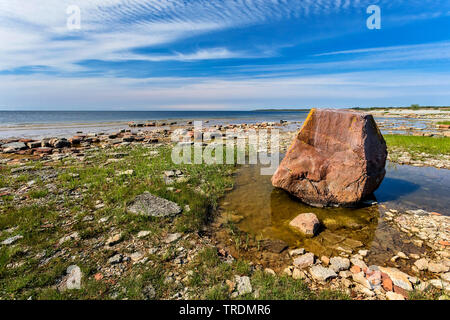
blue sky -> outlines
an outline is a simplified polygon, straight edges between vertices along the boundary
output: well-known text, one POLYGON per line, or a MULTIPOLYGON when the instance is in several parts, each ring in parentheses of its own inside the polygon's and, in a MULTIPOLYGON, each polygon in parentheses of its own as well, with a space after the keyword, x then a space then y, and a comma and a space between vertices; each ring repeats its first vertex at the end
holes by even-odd
POLYGON ((416 103, 423 105, 450 105, 450 1, 443 0, 222 0, 2 0, 0 6, 0 108, 14 110, 244 110, 270 108, 405 106, 416 103), (66 25, 68 16, 66 10, 69 5, 77 5, 81 11, 81 30, 69 30, 66 25), (381 7, 381 30, 369 30, 365 23, 370 15, 366 11, 371 4, 381 7))

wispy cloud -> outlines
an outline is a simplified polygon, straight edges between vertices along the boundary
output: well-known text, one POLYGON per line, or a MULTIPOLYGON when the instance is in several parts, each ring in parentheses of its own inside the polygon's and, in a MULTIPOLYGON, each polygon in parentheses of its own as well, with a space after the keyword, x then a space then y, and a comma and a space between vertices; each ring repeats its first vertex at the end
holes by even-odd
MULTIPOLYGON (((2 45, 0 52, 0 70, 12 69, 27 66, 44 66, 70 71, 80 70, 78 61, 89 60, 128 59, 133 60, 138 57, 132 51, 137 48, 166 44, 208 32, 285 19, 334 14, 354 9, 361 10, 374 0, 303 0, 233 0, 221 1, 199 0, 186 1, 178 0, 24 0, 9 0, 0 2, 0 38, 2 45), (66 27, 66 7, 75 4, 81 8, 82 20, 82 30, 69 32, 66 27)), ((139 56, 145 61, 188 60, 232 58, 245 57, 249 52, 233 52, 229 49, 203 48, 196 53, 178 53, 169 57, 139 56)), ((375 2, 388 7, 405 1, 400 1, 379 0, 375 2)), ((415 4, 416 0, 408 2, 415 4)), ((422 3, 431 1, 423 0, 422 3)))
POLYGON ((445 73, 409 72, 400 74, 389 71, 341 73, 340 74, 259 79, 182 78, 152 78, 144 79, 122 78, 56 78, 42 75, 20 76, 15 75, 0 77, 0 105, 7 106, 14 101, 17 108, 28 109, 32 107, 62 109, 128 109, 154 110, 171 108, 186 109, 237 109, 273 106, 281 107, 322 106, 331 106, 338 107, 355 106, 355 98, 360 106, 388 105, 404 105, 404 101, 411 103, 444 105, 450 98, 450 75, 445 73))

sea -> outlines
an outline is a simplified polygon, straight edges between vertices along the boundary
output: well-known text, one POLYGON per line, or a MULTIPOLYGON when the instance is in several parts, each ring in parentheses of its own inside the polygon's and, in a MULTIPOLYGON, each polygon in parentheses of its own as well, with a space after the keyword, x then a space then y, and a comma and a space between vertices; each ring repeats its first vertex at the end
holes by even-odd
POLYGON ((128 128, 128 122, 164 121, 165 120, 176 121, 180 123, 197 120, 208 121, 208 126, 219 124, 231 124, 266 122, 285 120, 292 122, 303 122, 306 118, 309 111, 260 111, 255 111, 0 111, 0 139, 11 138, 39 138, 51 136, 69 136, 79 132, 87 133, 92 132, 112 132, 124 128, 128 128))

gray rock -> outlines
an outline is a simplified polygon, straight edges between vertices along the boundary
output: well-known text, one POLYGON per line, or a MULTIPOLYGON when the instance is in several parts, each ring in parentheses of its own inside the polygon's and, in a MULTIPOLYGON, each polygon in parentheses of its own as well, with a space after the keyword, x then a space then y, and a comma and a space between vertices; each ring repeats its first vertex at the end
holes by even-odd
POLYGON ((358 283, 368 289, 372 290, 373 288, 371 284, 365 276, 364 272, 358 272, 360 273, 352 274, 352 278, 354 282, 358 283))
POLYGON ((441 279, 442 279, 447 282, 450 282, 450 272, 446 272, 448 273, 445 273, 441 275, 441 279))
POLYGON ((294 249, 289 251, 289 255, 292 256, 303 255, 305 253, 305 249, 303 248, 297 248, 299 249, 294 249))
POLYGON ((59 245, 61 245, 66 242, 68 241, 77 240, 79 239, 79 233, 77 232, 75 232, 71 234, 60 239, 59 241, 59 245))
POLYGON ((3 149, 8 149, 10 152, 15 151, 26 149, 27 149, 27 147, 25 143, 21 142, 14 142, 10 143, 4 144, 1 146, 3 149))
POLYGON ((294 258, 293 264, 297 267, 303 269, 301 268, 305 268, 313 264, 315 260, 314 255, 313 253, 307 253, 295 259, 294 258))
POLYGON ((379 267, 379 270, 389 276, 393 283, 395 285, 403 289, 408 291, 412 291, 413 289, 412 285, 409 280, 409 276, 406 274, 395 268, 391 268, 379 267))
POLYGON ((121 254, 117 254, 115 255, 108 260, 108 263, 111 264, 118 264, 122 262, 123 260, 123 256, 121 254))
POLYGON ((174 233, 172 234, 168 234, 163 240, 164 242, 168 244, 174 242, 179 239, 182 235, 179 233, 174 233))
POLYGON ((140 231, 137 235, 138 238, 143 238, 151 234, 151 231, 140 231))
POLYGON ((18 240, 22 239, 24 237, 20 235, 17 235, 9 238, 8 238, 2 242, 0 243, 3 245, 8 245, 12 244, 18 240))
POLYGON ((133 203, 129 206, 128 211, 132 213, 146 216, 159 217, 167 217, 176 215, 181 213, 181 208, 177 204, 173 202, 153 195, 148 192, 145 192, 134 199, 133 203))
POLYGON ((337 272, 347 270, 350 268, 350 260, 346 258, 338 257, 334 257, 330 259, 330 264, 331 264, 330 268, 334 271, 337 272))
POLYGON ((366 267, 367 269, 367 267, 366 263, 362 260, 358 258, 354 257, 350 260, 352 264, 357 266, 364 270, 366 267))
POLYGON ((337 276, 337 274, 332 270, 328 268, 326 268, 322 266, 314 266, 310 268, 310 273, 314 280, 319 281, 326 281, 330 279, 338 277, 337 276))
POLYGON ((236 281, 236 285, 238 296, 251 293, 253 289, 249 278, 248 276, 239 277, 241 276, 237 276, 235 277, 236 281))

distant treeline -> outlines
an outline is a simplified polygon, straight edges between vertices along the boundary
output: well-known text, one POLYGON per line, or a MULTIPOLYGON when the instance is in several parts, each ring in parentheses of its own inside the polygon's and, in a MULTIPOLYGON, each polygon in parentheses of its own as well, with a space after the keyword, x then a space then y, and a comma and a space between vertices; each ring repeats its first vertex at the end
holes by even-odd
POLYGON ((410 105, 412 106, 404 107, 366 107, 368 108, 358 107, 352 108, 350 109, 357 110, 375 110, 394 109, 398 109, 413 110, 426 109, 439 110, 441 109, 446 110, 450 110, 450 106, 426 106, 414 105, 410 105))
MULTIPOLYGON (((413 104, 413 105, 405 107, 406 106, 398 107, 358 107, 350 108, 348 109, 357 110, 374 110, 395 109, 416 110, 422 109, 445 110, 450 110, 450 106, 422 106, 415 104, 413 104)), ((257 109, 252 111, 259 112, 306 112, 310 110, 312 108, 298 109, 280 109, 273 108, 269 109, 257 109)))

